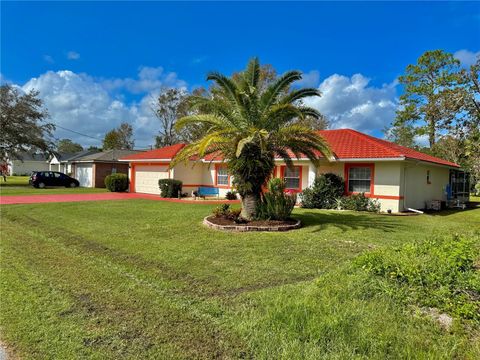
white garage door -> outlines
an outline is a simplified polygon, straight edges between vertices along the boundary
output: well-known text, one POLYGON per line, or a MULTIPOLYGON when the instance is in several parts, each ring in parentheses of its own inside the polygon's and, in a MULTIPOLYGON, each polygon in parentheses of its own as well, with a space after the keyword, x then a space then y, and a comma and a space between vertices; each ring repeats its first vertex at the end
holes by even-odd
POLYGON ((75 171, 76 175, 76 178, 79 182, 81 187, 92 187, 92 178, 93 176, 92 165, 88 165, 78 164, 77 163, 75 171))
POLYGON ((139 165, 135 167, 135 192, 153 194, 160 194, 158 182, 159 179, 165 179, 169 177, 168 166, 151 166, 139 165))

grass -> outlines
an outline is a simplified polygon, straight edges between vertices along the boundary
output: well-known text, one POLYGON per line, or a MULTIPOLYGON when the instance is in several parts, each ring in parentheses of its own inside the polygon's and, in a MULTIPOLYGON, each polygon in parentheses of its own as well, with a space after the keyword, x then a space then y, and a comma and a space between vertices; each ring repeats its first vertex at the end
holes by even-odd
POLYGON ((42 189, 38 189, 33 187, 29 185, 29 176, 7 176, 7 182, 3 182, 3 178, 0 178, 0 196, 21 195, 29 195, 52 194, 62 194, 85 193, 100 193, 108 191, 103 188, 76 188, 54 187, 49 187, 42 189))
POLYGON ((480 352, 478 328, 458 318, 450 331, 444 331, 435 321, 419 312, 417 306, 399 301, 381 279, 355 266, 356 259, 366 253, 401 246, 407 242, 450 233, 470 234, 480 223, 480 209, 407 217, 386 216, 362 213, 297 209, 293 214, 306 224, 301 230, 285 233, 248 233, 230 234, 207 229, 201 225, 201 220, 214 206, 159 202, 140 200, 3 206, 1 242, 1 338, 22 358, 88 358, 103 359, 126 358, 253 358, 261 359, 428 358, 479 358, 480 352))

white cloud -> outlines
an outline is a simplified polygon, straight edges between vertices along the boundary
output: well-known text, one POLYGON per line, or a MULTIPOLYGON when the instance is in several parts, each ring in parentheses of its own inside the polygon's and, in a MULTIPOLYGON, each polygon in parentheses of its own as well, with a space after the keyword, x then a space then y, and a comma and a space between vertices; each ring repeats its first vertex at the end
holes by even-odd
POLYGON ((52 56, 48 55, 44 55, 43 57, 44 61, 46 61, 48 63, 53 64, 55 62, 52 56))
POLYGON ((148 67, 144 66, 139 68, 138 79, 127 78, 107 79, 102 80, 102 85, 109 90, 120 90, 125 89, 130 92, 136 94, 150 92, 160 89, 162 87, 177 87, 181 88, 187 85, 183 80, 180 80, 175 72, 165 72, 162 67, 148 67))
POLYGON ((193 58, 191 61, 192 64, 195 65, 205 62, 207 59, 208 61, 208 56, 198 56, 200 57, 193 58))
MULTIPOLYGON (((51 121, 58 125, 99 139, 98 141, 58 128, 55 133, 56 138, 69 138, 84 145, 100 145, 106 131, 118 126, 121 122, 127 122, 133 125, 136 147, 145 147, 153 142, 154 135, 159 131, 159 123, 151 112, 150 104, 153 98, 153 92, 144 96, 140 102, 128 104, 120 99, 115 97, 104 87, 102 82, 86 74, 78 74, 67 70, 55 72, 50 71, 30 80, 21 88, 25 91, 33 89, 38 90, 51 116, 51 121)), ((149 77, 148 71, 144 71, 140 77, 149 77)))
POLYGON ((474 52, 464 49, 463 49, 454 53, 454 57, 460 61, 461 65, 467 67, 473 65, 476 61, 479 56, 480 58, 480 51, 476 52, 474 52))
POLYGON ((69 51, 67 54, 67 58, 70 60, 78 60, 80 58, 80 54, 77 52, 73 51, 69 51))
POLYGON ((355 74, 351 78, 342 75, 334 74, 325 79, 318 87, 323 96, 306 99, 305 103, 317 109, 329 119, 331 128, 351 128, 368 133, 373 131, 382 129, 391 123, 395 116, 395 110, 397 105, 396 90, 396 82, 378 87, 369 86, 371 80, 361 74, 355 74))
POLYGON ((302 78, 301 80, 296 82, 295 85, 303 87, 314 87, 318 86, 319 83, 320 75, 319 71, 315 70, 311 70, 310 72, 305 72, 302 74, 302 78))

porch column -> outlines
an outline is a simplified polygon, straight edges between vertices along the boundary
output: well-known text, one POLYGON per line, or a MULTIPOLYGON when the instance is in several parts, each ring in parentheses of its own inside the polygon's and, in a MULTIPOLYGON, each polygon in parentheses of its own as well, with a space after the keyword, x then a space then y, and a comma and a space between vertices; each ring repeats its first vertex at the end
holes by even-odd
POLYGON ((308 187, 312 186, 314 182, 316 175, 316 171, 317 171, 316 167, 312 164, 310 163, 308 166, 308 187))

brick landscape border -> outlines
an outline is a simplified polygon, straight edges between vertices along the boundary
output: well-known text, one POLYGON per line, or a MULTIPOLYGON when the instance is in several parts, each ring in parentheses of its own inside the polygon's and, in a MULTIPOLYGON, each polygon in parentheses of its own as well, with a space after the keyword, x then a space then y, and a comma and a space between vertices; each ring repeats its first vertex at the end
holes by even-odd
POLYGON ((209 227, 217 230, 239 232, 263 231, 270 232, 274 232, 287 231, 297 229, 301 227, 302 225, 300 220, 298 220, 293 224, 279 225, 265 226, 233 225, 220 225, 212 223, 207 219, 211 216, 206 216, 203 221, 203 224, 209 227))

